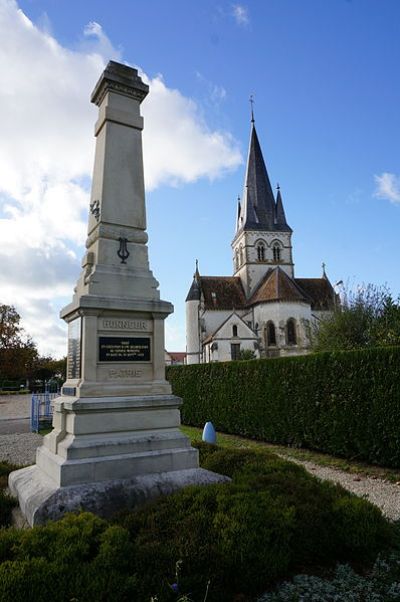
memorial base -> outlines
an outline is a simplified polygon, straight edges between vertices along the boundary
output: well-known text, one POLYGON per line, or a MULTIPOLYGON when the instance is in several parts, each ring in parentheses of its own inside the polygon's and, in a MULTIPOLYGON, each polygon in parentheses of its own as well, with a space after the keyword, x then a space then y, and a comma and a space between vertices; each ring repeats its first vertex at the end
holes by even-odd
POLYGON ((59 520, 66 512, 88 511, 104 518, 108 518, 120 511, 132 509, 161 495, 170 494, 188 485, 206 485, 231 481, 227 477, 199 468, 149 474, 139 476, 128 479, 116 479, 94 483, 87 483, 59 488, 35 465, 10 473, 9 486, 12 494, 18 498, 22 515, 30 526, 45 524, 48 520, 59 520))

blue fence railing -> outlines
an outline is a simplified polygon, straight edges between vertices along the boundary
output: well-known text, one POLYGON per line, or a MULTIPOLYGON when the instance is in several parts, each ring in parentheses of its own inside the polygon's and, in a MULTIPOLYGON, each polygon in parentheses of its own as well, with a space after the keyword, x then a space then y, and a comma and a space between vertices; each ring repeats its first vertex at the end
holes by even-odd
POLYGON ((52 422, 53 409, 51 401, 60 394, 57 392, 50 392, 46 389, 44 393, 33 393, 31 404, 31 432, 39 432, 42 423, 48 424, 52 422))

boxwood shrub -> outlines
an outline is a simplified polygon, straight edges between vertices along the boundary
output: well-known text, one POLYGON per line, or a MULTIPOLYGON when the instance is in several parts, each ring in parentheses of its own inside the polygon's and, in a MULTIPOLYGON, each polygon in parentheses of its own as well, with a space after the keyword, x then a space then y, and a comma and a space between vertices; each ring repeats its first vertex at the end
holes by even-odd
POLYGON ((219 431, 277 443, 308 447, 333 454, 398 468, 400 463, 400 347, 370 349, 346 352, 319 353, 295 357, 168 367, 167 375, 175 394, 183 398, 182 421, 186 424, 200 427, 210 420, 219 431))
POLYGON ((68 515, 59 522, 23 531, 0 529, 0 601, 29 602, 64 602, 68 600, 78 602, 150 602, 152 597, 159 602, 175 602, 186 593, 193 602, 203 601, 208 586, 207 602, 248 602, 276 583, 305 568, 311 571, 333 566, 337 561, 368 562, 394 542, 392 528, 377 508, 332 484, 322 483, 310 475, 301 467, 263 451, 221 449, 215 446, 200 445, 203 467, 231 475, 232 483, 197 487, 189 487, 169 496, 162 497, 148 505, 116 517, 109 523, 90 514, 68 515), (180 566, 178 580, 174 569, 178 561, 180 566))

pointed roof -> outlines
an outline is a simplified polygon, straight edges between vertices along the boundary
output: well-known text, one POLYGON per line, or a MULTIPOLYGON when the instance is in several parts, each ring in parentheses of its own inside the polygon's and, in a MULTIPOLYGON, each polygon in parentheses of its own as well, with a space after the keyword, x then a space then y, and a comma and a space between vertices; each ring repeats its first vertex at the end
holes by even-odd
POLYGON ((273 269, 269 269, 266 275, 262 280, 257 288, 249 300, 248 304, 253 305, 258 303, 282 301, 290 301, 310 303, 310 298, 302 290, 292 278, 278 266, 273 269))
POLYGON ((198 260, 196 260, 196 267, 195 272, 193 276, 193 280, 192 284, 185 301, 188 302, 186 301, 200 300, 201 296, 200 281, 200 274, 198 268, 198 260))
POLYGON ((216 329, 213 333, 209 334, 203 342, 203 346, 208 343, 215 339, 219 339, 217 335, 226 327, 226 325, 230 323, 234 318, 235 322, 240 322, 244 328, 245 332, 247 332, 249 336, 245 337, 241 336, 240 338, 241 340, 246 339, 252 339, 257 340, 257 336, 255 332, 251 329, 241 316, 238 315, 235 310, 216 328, 216 329))
POLYGON ((283 206, 282 198, 280 188, 278 184, 277 189, 276 211, 275 214, 275 223, 279 230, 286 229, 284 228, 291 230, 286 222, 286 218, 283 206))
MULTIPOLYGON (((243 196, 240 212, 237 223, 237 232, 242 229, 247 230, 282 231, 291 231, 286 221, 281 197, 278 205, 275 199, 265 164, 257 134, 253 117, 252 120, 250 141, 243 196)), ((278 193, 278 200, 280 196, 278 193)))

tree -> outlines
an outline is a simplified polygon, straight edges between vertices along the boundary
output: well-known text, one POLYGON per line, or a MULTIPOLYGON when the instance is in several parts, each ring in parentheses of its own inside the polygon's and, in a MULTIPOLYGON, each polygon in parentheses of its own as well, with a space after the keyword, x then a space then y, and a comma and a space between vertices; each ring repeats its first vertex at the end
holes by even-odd
POLYGON ((66 371, 67 357, 57 360, 50 356, 45 356, 43 357, 38 357, 35 362, 32 373, 32 379, 42 381, 43 385, 47 381, 51 379, 56 379, 60 385, 66 380, 66 371))
POLYGON ((243 360, 247 360, 256 359, 256 355, 254 351, 250 349, 241 349, 239 353, 239 358, 237 359, 243 360))
POLYGON ((26 379, 30 377, 36 359, 38 355, 36 347, 33 341, 24 331, 20 324, 21 317, 13 306, 2 304, 0 307, 0 381, 26 379))
POLYGON ((386 287, 379 287, 370 284, 359 287, 356 292, 345 292, 342 299, 342 303, 337 307, 331 316, 321 320, 318 330, 315 335, 314 350, 318 351, 333 350, 346 350, 377 346, 400 345, 400 308, 399 301, 395 302, 386 287))

